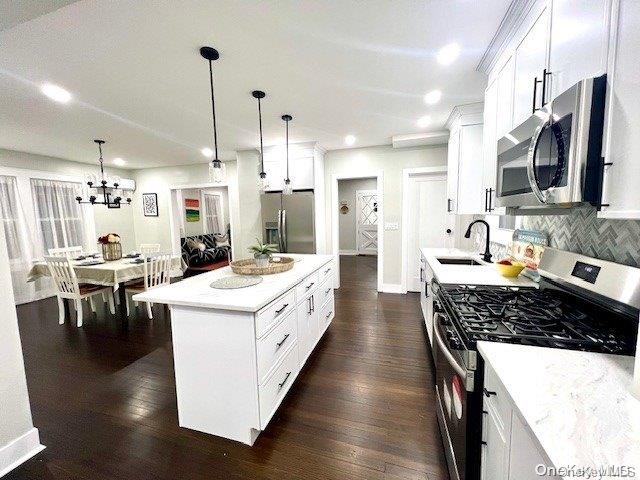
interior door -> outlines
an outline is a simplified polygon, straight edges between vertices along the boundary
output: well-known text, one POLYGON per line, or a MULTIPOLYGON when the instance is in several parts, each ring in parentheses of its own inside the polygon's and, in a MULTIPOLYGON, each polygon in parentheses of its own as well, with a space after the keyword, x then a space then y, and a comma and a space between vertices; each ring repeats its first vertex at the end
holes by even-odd
POLYGON ((358 254, 368 254, 377 255, 378 245, 377 224, 378 226, 378 203, 376 190, 356 190, 356 245, 358 254))
POLYGON ((421 291, 422 287, 420 279, 420 248, 446 248, 447 235, 446 230, 448 228, 446 208, 447 200, 447 182, 446 175, 440 174, 422 174, 409 177, 409 212, 407 269, 407 291, 421 291))

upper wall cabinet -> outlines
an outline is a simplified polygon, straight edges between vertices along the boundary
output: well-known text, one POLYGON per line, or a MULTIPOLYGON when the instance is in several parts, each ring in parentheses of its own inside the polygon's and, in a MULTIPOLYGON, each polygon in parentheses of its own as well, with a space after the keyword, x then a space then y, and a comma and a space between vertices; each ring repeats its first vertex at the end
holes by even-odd
POLYGON ((473 214, 482 212, 482 172, 483 166, 482 143, 483 132, 482 117, 482 103, 455 107, 447 123, 450 133, 448 149, 447 193, 448 197, 447 208, 449 212, 461 214, 473 214))
POLYGON ((608 39, 608 28, 610 5, 610 0, 553 0, 551 12, 551 27, 549 61, 550 85, 547 91, 547 101, 551 100, 584 78, 599 76, 606 72, 606 62, 608 39))
POLYGON ((640 47, 640 2, 636 0, 618 0, 614 2, 612 20, 612 43, 609 50, 606 134, 605 141, 605 161, 612 164, 605 169, 603 192, 603 203, 608 204, 598 215, 604 218, 625 218, 640 219, 640 162, 637 157, 640 150, 640 101, 638 97, 640 90, 640 63, 637 58, 640 47))
POLYGON ((531 116, 534 110, 542 106, 543 82, 546 86, 545 73, 547 62, 548 34, 548 8, 544 8, 541 13, 536 19, 516 49, 515 56, 515 75, 513 109, 513 124, 518 125, 531 116))
MULTIPOLYGON (((293 190, 307 190, 314 189, 314 153, 312 147, 295 145, 290 145, 289 160, 289 176, 293 190)), ((266 147, 264 157, 264 169, 269 182, 269 186, 266 190, 270 192, 283 190, 284 180, 287 176, 286 159, 286 153, 284 147, 280 146, 266 147)))

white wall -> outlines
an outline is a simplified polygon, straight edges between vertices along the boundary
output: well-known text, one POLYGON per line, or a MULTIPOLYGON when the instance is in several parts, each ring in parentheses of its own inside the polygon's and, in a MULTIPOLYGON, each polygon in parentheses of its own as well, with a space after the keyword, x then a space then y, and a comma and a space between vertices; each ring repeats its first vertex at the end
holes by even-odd
POLYGON ((375 178, 368 178, 364 179, 351 179, 338 181, 338 200, 340 204, 345 200, 349 209, 346 214, 339 213, 339 247, 341 251, 348 251, 352 252, 357 249, 356 242, 356 191, 361 190, 375 190, 377 187, 377 182, 375 178))
POLYGON ((239 204, 236 208, 240 213, 241 223, 240 227, 241 231, 238 240, 238 248, 234 250, 234 259, 238 259, 249 258, 251 255, 247 248, 255 243, 256 238, 262 238, 262 225, 260 195, 258 187, 258 175, 260 170, 259 157, 259 152, 256 150, 237 151, 237 164, 238 200, 239 204))
POLYGON ((9 264, 5 240, 4 229, 0 229, 0 288, 3 293, 0 297, 0 477, 10 469, 41 450, 39 442, 38 431, 33 426, 28 394, 20 339, 10 273, 9 264))
MULTIPOLYGON (((97 159, 95 164, 86 164, 57 158, 10 150, 0 149, 0 166, 55 173, 77 177, 78 181, 83 182, 85 173, 95 173, 100 171, 97 159)), ((124 206, 119 209, 109 209, 105 206, 95 205, 94 211, 96 234, 101 235, 105 233, 118 233, 121 237, 124 251, 135 249, 135 237, 133 217, 133 206, 124 206)), ((130 170, 106 167, 106 174, 116 175, 122 178, 132 178, 134 173, 130 170)))
POLYGON ((437 145, 435 146, 395 149, 390 146, 384 146, 330 151, 325 154, 326 211, 328 212, 326 237, 327 245, 331 245, 332 232, 331 217, 332 210, 331 203, 331 178, 332 174, 349 175, 360 175, 382 171, 384 176, 383 183, 383 222, 397 222, 401 228, 396 231, 384 231, 384 273, 383 284, 396 285, 400 289, 402 263, 401 259, 402 199, 402 172, 403 168, 446 165, 447 159, 447 145, 437 145))

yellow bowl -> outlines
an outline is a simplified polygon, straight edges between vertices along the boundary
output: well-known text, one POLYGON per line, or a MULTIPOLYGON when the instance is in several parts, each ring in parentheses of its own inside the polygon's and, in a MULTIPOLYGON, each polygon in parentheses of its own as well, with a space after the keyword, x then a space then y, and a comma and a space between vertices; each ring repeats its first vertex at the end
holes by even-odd
POLYGON ((519 275, 525 267, 523 263, 515 262, 514 261, 512 265, 506 265, 498 263, 495 264, 498 271, 502 276, 510 278, 515 277, 519 275))

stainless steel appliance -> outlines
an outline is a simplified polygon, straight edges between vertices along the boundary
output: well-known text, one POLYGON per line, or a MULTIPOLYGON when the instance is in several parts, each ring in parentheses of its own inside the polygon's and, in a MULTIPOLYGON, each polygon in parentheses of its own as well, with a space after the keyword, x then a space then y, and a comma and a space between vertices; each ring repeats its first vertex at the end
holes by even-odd
POLYGON ((266 193, 261 196, 261 211, 263 227, 263 242, 276 244, 280 252, 316 254, 314 224, 314 193, 309 191, 303 192, 295 192, 290 195, 283 195, 279 193, 266 193))
POLYGON ((536 211, 530 213, 544 213, 549 207, 564 208, 587 202, 600 207, 604 161, 602 157, 602 147, 606 82, 606 76, 584 79, 538 110, 534 106, 532 116, 497 142, 497 167, 496 206, 518 210, 520 215, 532 209, 536 211))
POLYGON ((635 352, 640 304, 640 269, 547 248, 538 267, 541 275, 540 288, 525 288, 440 284, 434 281, 432 286, 435 294, 434 335, 434 352, 436 376, 437 413, 451 478, 455 480, 476 480, 480 478, 480 463, 482 444, 482 395, 491 395, 483 387, 484 364, 475 347, 478 340, 629 355, 635 352))

